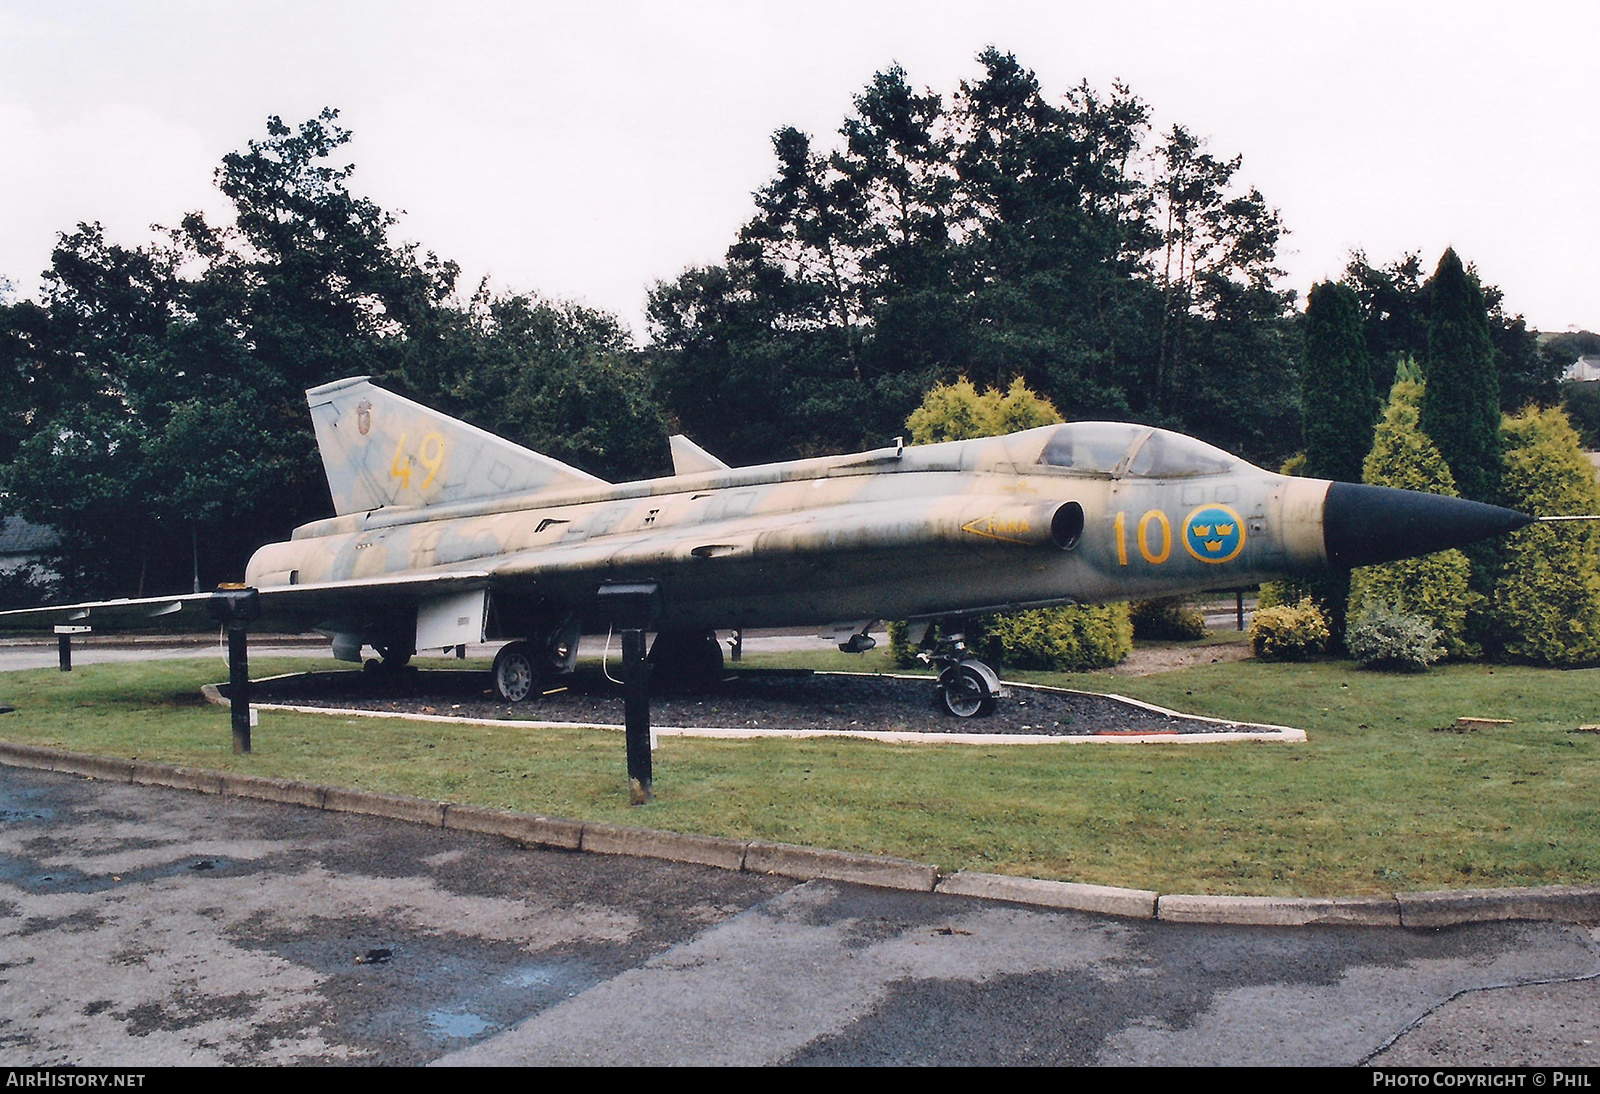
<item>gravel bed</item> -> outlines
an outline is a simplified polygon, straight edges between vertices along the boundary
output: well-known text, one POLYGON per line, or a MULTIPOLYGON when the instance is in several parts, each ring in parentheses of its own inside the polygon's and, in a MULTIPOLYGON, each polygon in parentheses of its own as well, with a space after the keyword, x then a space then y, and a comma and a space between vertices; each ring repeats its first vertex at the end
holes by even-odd
MULTIPOLYGON (((651 721, 662 726, 734 728, 848 730, 1057 735, 1206 734, 1256 728, 1252 726, 1162 714, 1110 697, 1085 693, 1012 688, 989 718, 956 719, 935 709, 932 680, 780 670, 743 670, 730 674, 716 695, 651 696, 651 721)), ((431 670, 419 672, 412 687, 380 687, 354 671, 309 673, 255 684, 256 702, 366 709, 493 719, 622 724, 622 690, 598 673, 582 671, 564 681, 565 687, 540 699, 512 705, 494 699, 486 672, 431 670)))

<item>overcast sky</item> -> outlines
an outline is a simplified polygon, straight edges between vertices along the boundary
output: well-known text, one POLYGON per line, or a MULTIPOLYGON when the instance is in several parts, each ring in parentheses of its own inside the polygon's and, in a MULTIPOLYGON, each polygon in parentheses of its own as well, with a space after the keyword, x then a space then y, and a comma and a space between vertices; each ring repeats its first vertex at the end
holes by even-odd
POLYGON ((1339 273, 1353 248, 1385 262, 1419 249, 1429 270, 1448 244, 1506 292, 1507 306, 1543 330, 1600 329, 1600 72, 1600 5, 1589 3, 1141 3, 609 2, 204 2, 0 0, 0 273, 20 295, 34 293, 56 234, 81 221, 101 220, 113 240, 132 246, 189 210, 222 211, 211 177, 221 156, 262 135, 270 113, 293 124, 333 105, 353 133, 354 190, 403 215, 398 233, 462 264, 466 289, 486 274, 497 289, 528 290, 615 311, 641 332, 646 289, 691 265, 717 261, 752 210, 751 193, 772 177, 771 131, 792 123, 830 142, 856 94, 876 71, 898 61, 915 84, 947 92, 978 71, 973 57, 988 44, 1016 53, 1050 92, 1120 79, 1153 106, 1158 128, 1178 122, 1207 138, 1213 154, 1244 156, 1240 181, 1260 188, 1291 230, 1279 258, 1295 290, 1339 273))

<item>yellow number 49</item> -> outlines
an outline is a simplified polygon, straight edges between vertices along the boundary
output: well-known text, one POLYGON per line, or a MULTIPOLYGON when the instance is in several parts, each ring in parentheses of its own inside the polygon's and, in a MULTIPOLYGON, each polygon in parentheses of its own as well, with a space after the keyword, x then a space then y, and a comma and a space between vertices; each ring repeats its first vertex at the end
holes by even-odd
MULTIPOLYGON (((443 436, 436 432, 430 432, 423 437, 417 455, 418 462, 429 472, 419 486, 418 490, 424 490, 432 483, 442 467, 445 447, 443 436)), ((401 433, 389 473, 391 477, 400 479, 402 489, 409 488, 413 469, 410 455, 406 451, 407 434, 401 433)))

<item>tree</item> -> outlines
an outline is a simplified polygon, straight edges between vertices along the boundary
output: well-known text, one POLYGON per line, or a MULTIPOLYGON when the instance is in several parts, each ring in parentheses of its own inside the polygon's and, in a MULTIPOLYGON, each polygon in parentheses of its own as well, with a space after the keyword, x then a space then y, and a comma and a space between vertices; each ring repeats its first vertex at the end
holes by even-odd
MULTIPOLYGON (((1374 379, 1382 388, 1391 383, 1394 364, 1405 357, 1427 359, 1433 280, 1424 281, 1419 254, 1407 251, 1398 261, 1376 267, 1358 250, 1347 265, 1344 280, 1356 293, 1363 312, 1368 347, 1374 361, 1374 379)), ((1551 405, 1558 399, 1557 381, 1567 362, 1544 351, 1521 315, 1508 313, 1503 306, 1504 294, 1500 288, 1483 282, 1474 268, 1468 267, 1465 275, 1481 291, 1487 311, 1501 407, 1507 414, 1518 411, 1528 404, 1551 405)))
POLYGON ((158 246, 129 250, 106 241, 99 225, 81 225, 55 248, 42 302, 0 305, 0 455, 11 460, 4 476, 8 507, 64 531, 63 570, 77 595, 187 590, 198 573, 203 583, 237 579, 254 548, 330 511, 327 487, 306 411, 304 389, 362 372, 606 477, 643 473, 666 466, 665 425, 645 365, 615 316, 526 297, 494 297, 484 289, 464 308, 454 300, 455 265, 390 239, 397 218, 348 188, 354 168, 334 160, 352 137, 329 109, 294 128, 270 117, 265 137, 224 158, 215 180, 235 208, 234 224, 221 228, 192 213, 158 246))
POLYGON ((394 381, 412 397, 495 434, 613 481, 639 478, 668 469, 667 425, 652 392, 648 370, 622 323, 610 313, 526 294, 493 294, 482 285, 466 308, 444 312, 433 351, 404 369, 394 381))
POLYGON ((1272 281, 1283 272, 1275 267, 1276 247, 1284 231, 1278 217, 1258 190, 1229 194, 1242 157, 1222 161, 1203 149, 1205 143, 1181 126, 1173 126, 1158 153, 1158 172, 1154 187, 1162 241, 1158 275, 1163 299, 1161 351, 1155 386, 1160 411, 1176 420, 1201 361, 1195 360, 1192 345, 1209 320, 1216 319, 1221 301, 1253 302, 1259 320, 1282 318, 1292 297, 1272 291, 1272 281))
POLYGON ((1071 417, 1140 419, 1182 428, 1263 460, 1283 456, 1298 394, 1287 295, 1272 288, 1281 224, 1261 194, 1237 184, 1238 160, 1213 157, 1180 128, 1161 172, 1150 170, 1149 107, 1119 83, 1104 95, 1085 83, 1053 96, 1015 56, 990 47, 977 57, 981 72, 948 95, 914 88, 900 67, 879 72, 855 100, 833 151, 792 127, 774 134, 775 176, 757 195, 756 211, 719 265, 689 271, 650 294, 651 358, 662 399, 687 430, 737 462, 862 447, 893 435, 930 385, 963 376, 997 389, 1019 378, 1071 417))
POLYGON ((1363 459, 1372 448, 1376 399, 1356 294, 1343 285, 1326 282, 1313 287, 1308 297, 1304 326, 1305 340, 1302 407, 1306 458, 1304 475, 1354 483, 1361 476, 1363 459))
POLYGON ((1342 282, 1355 293, 1362 314, 1366 345, 1372 362, 1375 390, 1387 390, 1392 384, 1397 363, 1407 358, 1422 359, 1426 356, 1428 325, 1428 295, 1419 253, 1407 252, 1398 260, 1383 266, 1373 266, 1364 252, 1357 250, 1349 259, 1342 282))
MULTIPOLYGON (((142 590, 152 562, 176 554, 162 522, 167 509, 152 497, 151 472, 137 410, 129 404, 128 391, 139 383, 140 362, 158 350, 174 315, 179 288, 171 254, 151 249, 130 250, 107 242, 99 224, 79 224, 74 232, 62 234, 53 252, 41 303, 22 302, 10 308, 1 357, 6 389, 5 439, 9 463, 4 478, 7 509, 55 526, 63 533, 60 553, 52 562, 70 587, 87 593, 142 590)), ((189 542, 185 535, 181 557, 187 559, 189 542)))
MULTIPOLYGON (((1363 459, 1371 447, 1376 402, 1357 300, 1349 288, 1329 282, 1314 286, 1309 295, 1304 320, 1304 353, 1302 375, 1302 425, 1305 442, 1303 475, 1352 482, 1360 477, 1363 459)), ((1334 645, 1342 645, 1345 632, 1345 614, 1350 592, 1350 575, 1343 572, 1333 572, 1306 580, 1306 590, 1329 625, 1334 645)))
MULTIPOLYGON (((1477 656, 1479 649, 1467 636, 1467 614, 1478 609, 1483 599, 1469 588, 1470 564, 1460 550, 1451 550, 1355 570, 1351 576, 1347 620, 1359 620, 1367 609, 1383 605, 1427 620, 1439 632, 1446 654, 1456 658, 1477 656)), ((1419 409, 1424 386, 1413 362, 1402 360, 1370 453, 1364 461, 1361 481, 1368 484, 1458 497, 1450 470, 1438 450, 1419 428, 1419 409)))
MULTIPOLYGON (((1513 533, 1506 543, 1504 566, 1493 590, 1493 614, 1502 651, 1510 658, 1563 666, 1600 662, 1600 527, 1591 521, 1538 523, 1513 533)), ((1560 411, 1532 408, 1504 422, 1504 502, 1534 516, 1600 514, 1600 485, 1572 427, 1560 411)))
POLYGON ((1432 279, 1427 357, 1424 364, 1427 381, 1420 411, 1420 425, 1444 457, 1463 497, 1484 502, 1497 502, 1500 466, 1500 418, 1499 391, 1483 293, 1469 277, 1453 249, 1446 250, 1432 279))

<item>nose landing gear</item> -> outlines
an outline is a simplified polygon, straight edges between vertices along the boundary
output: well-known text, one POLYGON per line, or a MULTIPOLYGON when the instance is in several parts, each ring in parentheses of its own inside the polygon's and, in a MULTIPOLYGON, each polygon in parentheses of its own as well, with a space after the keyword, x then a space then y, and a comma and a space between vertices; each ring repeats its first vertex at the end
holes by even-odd
POLYGON ((984 662, 974 659, 957 660, 952 657, 931 658, 934 664, 945 664, 935 686, 935 706, 948 715, 960 718, 982 717, 992 714, 1003 691, 998 675, 984 662))
POLYGON ((962 634, 951 633, 941 638, 937 648, 918 654, 921 660, 941 669, 935 687, 935 707, 948 715, 960 718, 984 717, 993 713, 998 698, 1004 696, 1004 689, 995 671, 983 661, 967 656, 962 634))

